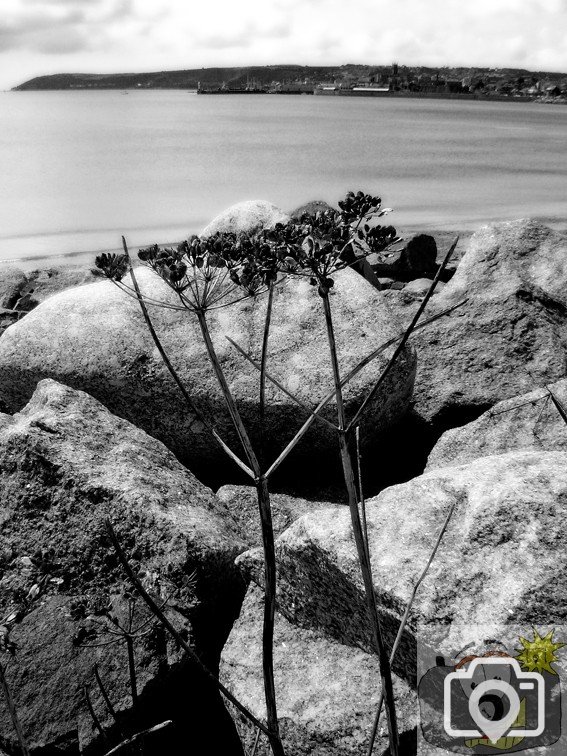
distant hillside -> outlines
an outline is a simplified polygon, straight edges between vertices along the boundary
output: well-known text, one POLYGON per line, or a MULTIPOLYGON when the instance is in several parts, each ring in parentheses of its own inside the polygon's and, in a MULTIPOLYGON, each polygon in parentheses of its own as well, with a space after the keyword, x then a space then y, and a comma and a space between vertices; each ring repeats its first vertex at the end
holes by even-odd
MULTIPOLYGON (((355 77, 385 75, 391 72, 391 66, 375 66, 348 64, 340 66, 314 66, 282 65, 226 68, 206 68, 143 73, 105 74, 58 74, 34 78, 14 88, 18 90, 116 89, 154 88, 161 89, 196 89, 199 81, 206 86, 219 86, 224 83, 229 87, 243 87, 251 80, 260 85, 266 85, 276 82, 286 83, 300 81, 316 84, 325 81, 355 77)), ((473 71, 476 76, 519 77, 542 79, 567 76, 567 74, 554 72, 533 72, 522 69, 495 69, 484 68, 444 67, 440 68, 399 66, 399 75, 416 74, 440 74, 448 78, 464 78, 473 71)))
MULTIPOLYGON (((115 89, 148 88, 177 89, 196 89, 199 81, 207 86, 220 85, 224 82, 233 86, 244 86, 250 78, 267 85, 273 81, 294 81, 299 78, 322 80, 335 74, 339 75, 345 67, 313 67, 289 65, 285 66, 242 67, 228 68, 208 68, 146 73, 118 74, 59 74, 34 78, 14 88, 16 90, 60 90, 80 88, 115 89)), ((361 71, 369 67, 357 66, 361 71)))

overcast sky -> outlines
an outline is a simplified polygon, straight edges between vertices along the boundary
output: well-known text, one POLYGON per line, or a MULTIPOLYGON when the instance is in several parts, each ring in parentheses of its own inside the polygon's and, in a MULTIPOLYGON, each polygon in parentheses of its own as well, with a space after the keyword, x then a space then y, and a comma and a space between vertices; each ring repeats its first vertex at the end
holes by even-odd
POLYGON ((219 65, 290 63, 334 65, 348 62, 441 65, 515 66, 536 69, 567 71, 567 0, 343 0, 147 0, 0 0, 0 88, 9 88, 33 76, 61 72, 98 72, 147 71, 219 65))

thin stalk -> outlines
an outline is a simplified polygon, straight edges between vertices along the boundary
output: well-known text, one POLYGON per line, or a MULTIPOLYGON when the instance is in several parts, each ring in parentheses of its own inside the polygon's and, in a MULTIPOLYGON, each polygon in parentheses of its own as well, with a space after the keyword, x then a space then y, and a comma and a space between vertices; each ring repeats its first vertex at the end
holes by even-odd
POLYGON ((173 724, 172 720, 168 720, 161 723, 136 734, 120 743, 120 744, 113 748, 104 755, 106 756, 114 756, 129 746, 131 746, 148 735, 159 731, 173 724))
POLYGON ((136 710, 138 703, 137 681, 136 676, 133 637, 129 634, 124 634, 126 644, 128 659, 130 686, 133 709, 136 710))
POLYGON ((508 407, 501 409, 497 411, 489 410, 489 418, 495 417, 502 414, 508 413, 529 405, 533 405, 540 401, 546 400, 550 399, 549 394, 544 394, 543 396, 508 407))
MULTIPOLYGON (((108 711, 114 720, 117 726, 120 727, 120 723, 115 709, 109 697, 105 687, 103 683, 98 669, 98 665, 95 663, 93 666, 93 670, 96 682, 98 687, 106 706, 108 711)), ((120 737, 123 737, 123 733, 119 730, 120 737)))
MULTIPOLYGON (((461 499, 456 499, 451 506, 437 538, 428 560, 422 572, 414 586, 401 621, 390 655, 390 665, 394 664, 393 663, 409 618, 409 615, 415 599, 417 592, 427 573, 436 555, 453 514, 457 504, 461 499)), ((372 756, 376 736, 384 698, 384 695, 382 691, 379 701, 370 740, 367 756, 372 756)))
MULTIPOLYGON (((295 436, 284 449, 265 474, 267 478, 276 470, 308 431, 312 424, 317 420, 328 423, 320 414, 323 409, 335 396, 335 389, 333 388, 320 402, 313 411, 309 410, 311 414, 295 436)), ((365 357, 348 373, 341 380, 341 388, 348 383, 365 367, 391 346, 395 344, 404 337, 403 333, 382 344, 365 357)), ((466 303, 466 299, 440 312, 416 326, 413 331, 422 329, 466 303)), ((291 393, 285 392, 301 406, 304 406, 302 401, 296 398, 291 393)), ((271 376, 267 374, 268 379, 272 380, 271 376)))
POLYGON ((13 699, 8 683, 5 676, 5 667, 0 661, 0 686, 2 689, 14 728, 16 732, 17 738, 22 752, 22 756, 30 756, 30 750, 21 725, 14 700, 13 699))
POLYGON ((543 402, 534 425, 533 433, 537 438, 536 430, 538 426, 542 416, 548 405, 551 398, 551 394, 549 394, 543 402))
POLYGON ((163 362, 183 396, 190 410, 208 430, 227 455, 252 479, 255 477, 252 471, 228 446, 222 439, 214 427, 209 421, 201 412, 194 403, 177 372, 173 366, 156 332, 148 312, 145 300, 140 290, 139 286, 129 254, 127 245, 124 237, 122 237, 123 247, 129 266, 130 274, 138 302, 139 302, 146 325, 163 362))
POLYGON ((109 520, 105 520, 105 524, 107 532, 118 558, 124 569, 127 576, 135 589, 151 611, 157 618, 163 627, 167 630, 177 643, 198 666, 225 697, 229 701, 251 722, 268 736, 270 735, 268 728, 247 709, 218 679, 203 663, 195 652, 171 623, 157 604, 147 592, 131 568, 119 541, 109 520))
POLYGON ((259 730, 257 730, 256 733, 252 749, 250 755, 251 756, 255 756, 257 751, 257 749, 259 742, 260 734, 261 734, 259 730))
MULTIPOLYGON (((291 392, 276 378, 266 371, 264 376, 287 396, 299 406, 306 410, 311 416, 315 412, 302 400, 291 392)), ((236 342, 231 337, 224 336, 244 358, 259 371, 261 370, 261 364, 253 358, 236 342)), ((323 416, 319 415, 318 419, 324 423, 335 431, 337 430, 337 426, 333 423, 329 421, 323 416)))
POLYGON ((88 686, 85 685, 83 689, 86 704, 90 715, 95 727, 105 742, 108 742, 108 737, 105 732, 99 719, 94 710, 90 697, 88 686))
POLYGON ((426 295, 422 301, 410 324, 406 330, 402 338, 389 361, 371 390, 364 400, 352 419, 349 424, 348 428, 349 430, 357 425, 367 407, 375 396, 379 388, 395 364, 404 347, 418 323, 421 316, 434 292, 441 275, 449 261, 459 241, 457 236, 447 253, 434 278, 426 295))
POLYGON ((266 376, 269 336, 273 303, 273 296, 274 288, 271 282, 269 288, 266 314, 264 326, 260 368, 260 393, 259 408, 260 420, 263 425, 265 415, 266 393, 266 376))
POLYGON ((366 547, 368 560, 370 561, 370 553, 368 531, 367 521, 366 504, 363 487, 361 458, 362 458, 360 446, 360 428, 357 426, 355 430, 356 453, 357 461, 358 488, 360 505, 360 513, 363 530, 364 539, 366 547))
POLYGON ((548 387, 546 387, 549 394, 554 405, 565 423, 567 424, 567 410, 563 404, 559 399, 555 393, 548 387))
POLYGON ((261 474, 260 465, 230 389, 212 341, 204 312, 200 309, 197 313, 204 342, 236 430, 246 453, 250 465, 256 474, 255 481, 261 525, 264 554, 264 609, 262 647, 264 688, 265 694, 268 728, 268 735, 274 756, 284 756, 284 750, 280 739, 276 700, 273 663, 273 644, 276 602, 276 571, 275 548, 269 491, 266 477, 261 474))
POLYGON ((391 756, 399 756, 399 740, 393 687, 390 664, 383 637, 376 602, 370 561, 365 542, 359 511, 354 472, 348 445, 347 434, 345 430, 345 413, 335 337, 328 291, 323 289, 321 294, 323 302, 326 326, 334 380, 339 430, 338 435, 343 473, 348 496, 352 527, 365 590, 365 595, 369 617, 372 627, 375 646, 378 653, 382 688, 385 692, 388 721, 391 756))
POLYGON ((256 478, 260 476, 260 466, 230 389, 214 347, 204 311, 201 309, 197 311, 197 316, 204 342, 212 365, 233 423, 245 452, 249 464, 256 478))
POLYGON ((279 732, 273 662, 273 648, 276 602, 276 566, 275 547, 269 491, 267 479, 261 475, 257 485, 258 502, 261 522, 264 556, 264 577, 265 583, 262 646, 263 651, 262 655, 263 673, 267 715, 270 743, 274 756, 284 756, 284 751, 279 732))

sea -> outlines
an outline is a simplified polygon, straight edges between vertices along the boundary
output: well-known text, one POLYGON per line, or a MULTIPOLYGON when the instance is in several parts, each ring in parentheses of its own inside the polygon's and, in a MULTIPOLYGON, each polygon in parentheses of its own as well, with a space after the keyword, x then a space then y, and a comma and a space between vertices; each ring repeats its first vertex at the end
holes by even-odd
POLYGON ((199 95, 190 91, 130 91, 0 92, 0 259, 2 263, 71 257, 119 248, 123 233, 132 246, 177 242, 202 229, 216 215, 235 202, 263 198, 288 211, 312 199, 335 203, 350 189, 380 194, 384 205, 394 209, 388 221, 400 228, 419 230, 472 230, 493 221, 535 216, 557 227, 567 227, 567 106, 534 103, 267 95, 199 95))

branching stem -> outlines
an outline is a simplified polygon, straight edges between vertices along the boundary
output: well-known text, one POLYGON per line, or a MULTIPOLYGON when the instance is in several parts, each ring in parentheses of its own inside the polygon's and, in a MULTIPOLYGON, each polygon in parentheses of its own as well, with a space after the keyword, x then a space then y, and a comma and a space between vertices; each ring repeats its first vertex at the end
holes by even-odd
POLYGON ((368 613, 372 628, 375 647, 379 660, 382 689, 385 693, 388 720, 391 756, 399 756, 398 731, 393 687, 390 664, 383 637, 375 597, 375 593, 369 556, 365 542, 364 533, 360 517, 354 472, 345 429, 346 420, 339 366, 328 289, 320 289, 323 303, 334 381, 339 431, 338 436, 344 478, 348 496, 348 500, 355 543, 364 585, 368 613))

